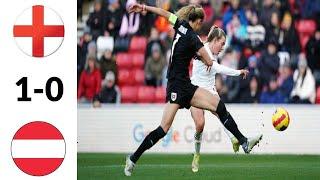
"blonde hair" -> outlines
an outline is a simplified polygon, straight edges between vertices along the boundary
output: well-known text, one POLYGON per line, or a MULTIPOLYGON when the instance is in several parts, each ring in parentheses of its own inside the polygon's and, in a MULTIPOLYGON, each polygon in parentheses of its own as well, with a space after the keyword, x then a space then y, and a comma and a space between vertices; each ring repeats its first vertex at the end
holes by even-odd
POLYGON ((187 5, 189 6, 185 6, 178 10, 178 12, 176 12, 176 17, 177 15, 178 19, 187 21, 191 21, 193 22, 198 19, 202 19, 203 20, 205 15, 204 11, 202 7, 198 5, 187 5))
POLYGON ((212 41, 216 38, 217 39, 221 39, 222 37, 226 38, 226 34, 225 34, 224 30, 215 25, 213 25, 210 29, 207 39, 207 42, 211 42, 212 41))

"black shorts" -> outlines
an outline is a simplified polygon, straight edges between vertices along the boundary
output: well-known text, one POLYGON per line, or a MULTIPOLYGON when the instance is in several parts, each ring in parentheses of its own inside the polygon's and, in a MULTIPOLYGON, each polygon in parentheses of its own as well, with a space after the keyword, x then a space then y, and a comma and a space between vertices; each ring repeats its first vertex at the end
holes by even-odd
POLYGON ((190 106, 191 98, 192 100, 194 94, 198 87, 192 84, 191 85, 191 81, 171 80, 169 80, 167 84, 166 95, 166 102, 170 101, 170 103, 180 104, 180 109, 184 108, 189 109, 191 105, 190 106))

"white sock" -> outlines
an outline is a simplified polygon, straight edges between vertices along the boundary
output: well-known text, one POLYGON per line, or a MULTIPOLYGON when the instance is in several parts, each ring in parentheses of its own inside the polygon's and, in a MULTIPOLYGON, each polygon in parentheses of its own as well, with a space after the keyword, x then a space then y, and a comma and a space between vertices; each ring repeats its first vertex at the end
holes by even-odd
POLYGON ((194 137, 195 139, 195 153, 198 154, 200 153, 201 144, 202 136, 202 132, 196 132, 194 137))

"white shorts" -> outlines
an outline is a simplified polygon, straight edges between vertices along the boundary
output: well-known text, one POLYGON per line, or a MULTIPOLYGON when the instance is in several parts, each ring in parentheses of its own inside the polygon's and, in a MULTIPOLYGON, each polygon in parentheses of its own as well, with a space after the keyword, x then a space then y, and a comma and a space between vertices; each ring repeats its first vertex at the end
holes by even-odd
POLYGON ((209 87, 211 88, 207 87, 200 87, 208 91, 212 94, 214 95, 218 95, 219 97, 219 95, 215 88, 209 87))

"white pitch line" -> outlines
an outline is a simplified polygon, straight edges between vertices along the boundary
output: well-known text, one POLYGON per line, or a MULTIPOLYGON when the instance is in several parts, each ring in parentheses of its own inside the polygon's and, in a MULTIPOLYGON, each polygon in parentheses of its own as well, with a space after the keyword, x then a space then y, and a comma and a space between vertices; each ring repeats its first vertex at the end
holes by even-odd
MULTIPOLYGON (((136 166, 141 167, 145 167, 149 168, 160 167, 181 168, 186 168, 191 167, 191 163, 190 165, 182 164, 141 164, 136 166)), ((229 165, 223 164, 225 165, 209 164, 204 164, 200 166, 203 167, 212 168, 216 167, 235 168, 241 167, 244 168, 252 168, 252 164, 251 166, 246 166, 243 164, 234 164, 234 163, 229 165)), ((101 166, 81 166, 78 168, 122 168, 126 165, 103 165, 101 166)), ((278 165, 272 164, 269 165, 265 164, 260 166, 255 165, 254 167, 257 168, 283 168, 284 166, 281 164, 278 165)), ((314 166, 313 165, 312 169, 319 169, 320 167, 314 166)), ((306 166, 302 165, 298 167, 300 168, 304 168, 306 166)), ((297 166, 293 167, 291 168, 297 168, 297 166)), ((288 167, 284 167, 286 168, 288 168, 288 167)), ((309 169, 311 168, 309 167, 308 167, 309 169)))

